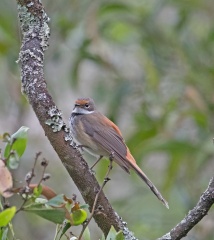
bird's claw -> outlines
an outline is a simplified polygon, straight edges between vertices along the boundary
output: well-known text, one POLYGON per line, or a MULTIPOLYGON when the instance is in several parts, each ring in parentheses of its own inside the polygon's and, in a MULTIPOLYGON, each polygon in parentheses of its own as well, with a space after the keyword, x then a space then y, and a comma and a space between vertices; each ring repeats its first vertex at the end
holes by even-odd
POLYGON ((115 156, 115 153, 112 151, 109 156, 110 161, 113 161, 115 156))
POLYGON ((94 168, 89 168, 90 173, 93 175, 97 174, 96 173, 93 169, 94 168))
POLYGON ((76 145, 76 148, 78 148, 82 151, 84 151, 83 147, 84 148, 88 148, 87 147, 86 145, 76 145))

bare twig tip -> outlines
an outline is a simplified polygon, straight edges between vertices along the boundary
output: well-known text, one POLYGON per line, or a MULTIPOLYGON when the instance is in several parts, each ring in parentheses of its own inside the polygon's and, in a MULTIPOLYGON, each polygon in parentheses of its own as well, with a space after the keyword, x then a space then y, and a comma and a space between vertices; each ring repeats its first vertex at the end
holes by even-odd
POLYGON ((164 205, 165 205, 168 210, 169 208, 169 206, 167 202, 165 202, 164 205))

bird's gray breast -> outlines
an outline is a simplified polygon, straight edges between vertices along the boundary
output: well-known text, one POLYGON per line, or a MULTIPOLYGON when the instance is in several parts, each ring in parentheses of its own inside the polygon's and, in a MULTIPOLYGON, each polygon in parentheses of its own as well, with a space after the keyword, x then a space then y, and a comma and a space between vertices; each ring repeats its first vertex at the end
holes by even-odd
POLYGON ((70 128, 72 135, 76 138, 77 133, 78 119, 78 115, 72 113, 69 120, 70 128))
POLYGON ((70 124, 71 132, 73 136, 77 141, 83 145, 88 146, 91 139, 89 135, 86 133, 83 122, 84 123, 83 119, 85 118, 85 115, 73 114, 72 112, 70 119, 70 124))

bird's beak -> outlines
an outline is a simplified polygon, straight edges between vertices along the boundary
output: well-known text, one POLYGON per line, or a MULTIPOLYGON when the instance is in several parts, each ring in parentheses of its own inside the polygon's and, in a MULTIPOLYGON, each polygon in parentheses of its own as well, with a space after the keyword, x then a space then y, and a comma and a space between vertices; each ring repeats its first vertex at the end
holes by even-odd
POLYGON ((80 104, 75 104, 73 109, 72 113, 78 113, 79 112, 79 108, 80 104))

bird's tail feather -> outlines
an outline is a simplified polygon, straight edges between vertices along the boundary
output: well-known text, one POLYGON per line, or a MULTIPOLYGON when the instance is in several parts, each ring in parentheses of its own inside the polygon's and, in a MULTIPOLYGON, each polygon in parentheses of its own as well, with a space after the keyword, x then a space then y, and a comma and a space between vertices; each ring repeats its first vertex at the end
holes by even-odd
POLYGON ((127 160, 129 160, 128 163, 129 167, 134 170, 139 177, 146 183, 151 190, 162 203, 169 209, 169 207, 168 203, 163 197, 156 187, 155 186, 142 170, 138 166, 135 161, 133 157, 130 153, 129 151, 129 159, 130 157, 132 158, 130 162, 130 159, 127 160))

